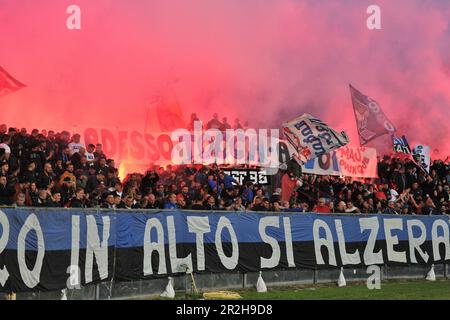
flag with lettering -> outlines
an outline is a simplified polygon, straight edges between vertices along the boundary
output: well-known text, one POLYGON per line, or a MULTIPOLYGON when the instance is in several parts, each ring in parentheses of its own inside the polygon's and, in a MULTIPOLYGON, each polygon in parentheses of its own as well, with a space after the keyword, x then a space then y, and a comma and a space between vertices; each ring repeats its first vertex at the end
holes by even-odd
POLYGON ((414 148, 413 152, 413 156, 416 163, 428 173, 430 172, 430 165, 431 161, 430 157, 430 153, 431 147, 422 145, 418 145, 414 148))
POLYGON ((399 153, 412 154, 411 149, 409 145, 405 136, 403 136, 400 138, 393 136, 392 135, 394 152, 399 153))
POLYGON ((14 92, 23 88, 26 87, 26 86, 17 80, 13 77, 4 69, 0 66, 0 97, 4 96, 10 93, 14 92))
POLYGON ((376 101, 365 95, 350 85, 351 96, 356 120, 357 127, 361 145, 364 145, 378 137, 387 134, 393 134, 396 130, 391 121, 387 118, 379 105, 376 101))
POLYGON ((283 132, 292 157, 301 165, 311 159, 315 158, 346 145, 349 143, 349 139, 345 131, 337 132, 322 121, 308 114, 301 115, 302 116, 283 124, 283 132))

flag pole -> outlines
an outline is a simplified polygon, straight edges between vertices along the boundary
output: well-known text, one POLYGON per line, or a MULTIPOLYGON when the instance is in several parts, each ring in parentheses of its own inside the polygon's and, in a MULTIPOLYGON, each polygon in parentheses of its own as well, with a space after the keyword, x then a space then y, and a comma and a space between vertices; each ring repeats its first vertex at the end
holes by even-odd
POLYGON ((353 87, 349 82, 349 86, 351 95, 352 106, 355 119, 355 125, 357 130, 356 130, 358 135, 358 139, 360 143, 360 146, 364 146, 363 145, 361 142, 361 137, 358 126, 358 120, 356 115, 356 111, 354 103, 353 94, 353 87))

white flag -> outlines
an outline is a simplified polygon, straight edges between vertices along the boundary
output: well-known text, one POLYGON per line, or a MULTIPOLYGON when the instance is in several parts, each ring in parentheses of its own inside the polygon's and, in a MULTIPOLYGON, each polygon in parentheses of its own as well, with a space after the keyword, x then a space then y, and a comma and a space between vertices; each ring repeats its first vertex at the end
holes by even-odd
POLYGON ((428 174, 430 171, 430 163, 431 159, 430 158, 430 146, 418 145, 414 148, 413 153, 413 155, 418 165, 420 165, 428 174))
POLYGON ((306 163, 308 160, 316 158, 331 151, 339 148, 348 144, 349 140, 347 134, 344 132, 339 133, 320 120, 308 114, 301 115, 302 116, 283 124, 283 131, 289 146, 293 148, 294 152, 291 156, 300 164, 306 163))

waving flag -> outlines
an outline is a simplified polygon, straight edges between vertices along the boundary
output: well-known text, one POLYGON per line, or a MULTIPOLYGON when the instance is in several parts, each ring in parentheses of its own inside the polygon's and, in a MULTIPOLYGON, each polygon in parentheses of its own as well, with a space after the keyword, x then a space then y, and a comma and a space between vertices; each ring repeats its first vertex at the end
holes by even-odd
POLYGON ((300 165, 307 162, 308 160, 313 159, 348 144, 349 140, 347 134, 344 132, 339 133, 320 120, 308 114, 301 115, 302 116, 283 124, 283 131, 288 147, 292 150, 291 155, 300 165))
POLYGON ((394 152, 400 153, 411 154, 411 149, 407 141, 405 136, 402 136, 402 138, 398 138, 393 136, 392 135, 393 141, 394 152))
POLYGON ((386 134, 393 134, 396 130, 393 124, 387 118, 376 101, 363 94, 350 85, 351 96, 360 140, 360 144, 363 145, 380 136, 386 134))
POLYGON ((1 97, 13 92, 25 87, 26 86, 14 78, 4 69, 0 66, 0 97, 1 97))

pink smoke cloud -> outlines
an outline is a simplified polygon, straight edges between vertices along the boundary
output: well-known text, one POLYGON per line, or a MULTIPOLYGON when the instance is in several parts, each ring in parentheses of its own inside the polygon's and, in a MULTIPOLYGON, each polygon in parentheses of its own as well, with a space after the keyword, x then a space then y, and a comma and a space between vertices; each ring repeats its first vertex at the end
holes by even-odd
MULTIPOLYGON (((0 64, 29 87, 0 100, 1 122, 19 126, 75 130, 79 127, 112 127, 145 129, 144 119, 150 102, 168 83, 183 109, 185 121, 193 111, 206 121, 216 112, 232 121, 234 117, 247 118, 252 126, 277 128, 283 122, 307 112, 319 117, 338 130, 347 130, 354 145, 358 142, 348 85, 350 83, 379 102, 385 113, 396 126, 400 135, 405 134, 413 146, 419 142, 439 149, 442 157, 450 153, 448 112, 450 105, 450 3, 446 1, 403 0, 351 1, 297 1, 289 0, 267 1, 254 0, 242 1, 209 0, 191 1, 178 0, 168 1, 83 0, 71 1, 49 0, 3 0, 0 4, 0 28, 2 36, 0 64), (72 4, 80 5, 82 12, 82 29, 74 32, 66 28, 66 7, 72 4), (366 26, 366 7, 375 3, 381 7, 382 30, 369 31, 366 26)), ((378 148, 384 143, 391 149, 387 138, 374 142, 378 148)))

